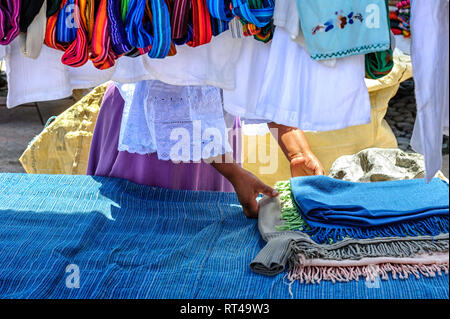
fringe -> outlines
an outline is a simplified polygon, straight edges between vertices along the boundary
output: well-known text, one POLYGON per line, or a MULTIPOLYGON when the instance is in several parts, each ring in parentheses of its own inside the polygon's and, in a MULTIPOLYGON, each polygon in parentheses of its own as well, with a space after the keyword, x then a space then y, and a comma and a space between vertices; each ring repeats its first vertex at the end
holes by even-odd
POLYGON ((316 245, 306 242, 296 242, 292 247, 293 253, 290 262, 294 265, 301 264, 298 259, 299 253, 309 259, 326 259, 330 260, 359 259, 367 257, 392 257, 405 258, 425 253, 430 254, 438 252, 445 252, 449 250, 449 239, 434 239, 432 240, 399 240, 382 242, 364 243, 352 242, 342 247, 334 248, 328 245, 316 245))
POLYGON ((328 228, 322 227, 310 227, 306 229, 303 229, 303 232, 309 235, 311 239, 320 244, 329 243, 330 241, 337 242, 346 238, 363 239, 382 237, 413 237, 430 235, 428 236, 436 236, 442 233, 449 233, 449 216, 432 216, 421 220, 416 220, 376 227, 369 227, 365 228, 357 227, 328 228))
POLYGON ((321 281, 344 282, 348 282, 354 280, 358 281, 362 277, 367 281, 373 282, 378 278, 385 280, 389 280, 389 272, 392 279, 406 279, 411 275, 415 276, 418 280, 421 276, 428 277, 435 277, 437 273, 442 277, 442 273, 449 274, 449 263, 424 265, 399 264, 383 263, 385 264, 349 267, 334 267, 312 266, 306 266, 298 265, 293 267, 288 274, 288 279, 292 281, 297 280, 301 283, 310 284, 320 284, 321 281))

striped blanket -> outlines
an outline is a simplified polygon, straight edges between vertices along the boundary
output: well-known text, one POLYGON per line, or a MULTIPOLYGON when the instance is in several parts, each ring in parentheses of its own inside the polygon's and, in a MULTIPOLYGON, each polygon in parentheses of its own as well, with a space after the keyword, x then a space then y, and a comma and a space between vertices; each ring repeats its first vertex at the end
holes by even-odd
POLYGON ((324 282, 320 285, 308 285, 295 282, 289 287, 289 282, 283 274, 271 277, 255 274, 249 268, 250 262, 265 244, 259 234, 256 220, 245 219, 235 194, 167 190, 137 185, 124 180, 83 176, 0 174, 0 298, 234 298, 406 298, 449 298, 449 275, 432 278, 383 281, 377 283, 358 281, 339 283, 324 282))

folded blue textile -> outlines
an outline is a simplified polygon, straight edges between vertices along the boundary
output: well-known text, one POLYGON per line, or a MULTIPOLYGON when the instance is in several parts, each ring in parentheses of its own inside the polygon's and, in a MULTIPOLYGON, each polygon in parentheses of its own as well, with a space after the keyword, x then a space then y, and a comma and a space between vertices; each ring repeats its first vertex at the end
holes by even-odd
POLYGON ((311 228, 308 232, 315 234, 317 239, 328 237, 338 240, 346 236, 354 238, 368 238, 384 236, 400 236, 437 235, 444 232, 448 232, 449 222, 449 184, 439 179, 434 179, 428 184, 422 179, 368 183, 358 183, 339 180, 324 176, 315 176, 311 177, 300 177, 291 179, 291 187, 295 203, 302 216, 311 228))
POLYGON ((168 190, 139 185, 120 179, 84 176, 0 174, 0 298, 153 298, 160 299, 227 298, 301 298, 386 299, 449 298, 449 275, 430 278, 380 281, 374 285, 363 280, 344 283, 323 282, 320 286, 293 282, 290 295, 285 274, 269 277, 253 273, 248 265, 265 244, 258 231, 257 221, 246 219, 235 194, 168 190), (74 280, 79 273, 79 280, 74 280))

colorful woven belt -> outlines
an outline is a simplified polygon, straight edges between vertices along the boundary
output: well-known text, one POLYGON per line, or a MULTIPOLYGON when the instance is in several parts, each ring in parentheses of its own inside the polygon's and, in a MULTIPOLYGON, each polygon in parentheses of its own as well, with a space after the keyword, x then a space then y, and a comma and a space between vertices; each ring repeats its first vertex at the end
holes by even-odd
POLYGON ((130 0, 126 21, 126 25, 127 37, 130 44, 139 50, 140 49, 144 49, 144 53, 149 47, 148 55, 153 58, 163 58, 168 55, 171 47, 171 35, 170 16, 168 7, 164 0, 151 0, 151 6, 148 5, 148 1, 130 0), (153 36, 151 33, 153 30, 153 36))
POLYGON ((79 10, 75 8, 75 0, 67 0, 63 8, 59 11, 56 26, 56 41, 60 43, 64 43, 68 44, 72 43, 75 39, 77 34, 77 29, 76 24, 75 17, 78 13, 79 10))
MULTIPOLYGON (((213 35, 213 30, 211 18, 206 2, 206 0, 175 0, 174 9, 172 17, 172 28, 173 26, 172 36, 175 43, 179 45, 184 44, 194 47, 202 45, 210 42, 213 35)), ((225 26, 217 25, 216 29, 223 28, 225 26)))
POLYGON ((86 23, 94 24, 92 20, 88 21, 86 14, 93 10, 94 2, 87 0, 75 0, 75 4, 76 8, 74 14, 74 19, 76 31, 76 37, 74 41, 73 40, 66 50, 62 58, 62 63, 74 67, 79 67, 83 65, 88 61, 89 55, 89 41, 87 31, 88 28, 86 23), (88 8, 89 5, 93 8, 88 8))
POLYGON ((275 0, 232 0, 232 4, 233 8, 232 10, 233 14, 239 18, 244 21, 252 24, 259 28, 265 27, 267 25, 271 22, 274 12, 275 0))
POLYGON ((93 35, 91 43, 91 54, 89 58, 93 63, 96 68, 101 69, 107 69, 113 66, 117 57, 112 49, 111 40, 108 28, 109 20, 108 22, 107 7, 107 0, 99 0, 100 2, 97 9, 94 28, 93 35))
POLYGON ((59 50, 64 51, 67 49, 68 45, 67 43, 59 43, 56 39, 56 27, 58 19, 59 13, 65 6, 68 1, 69 0, 62 0, 60 4, 60 9, 47 19, 47 25, 46 30, 45 39, 44 43, 51 48, 59 50))
POLYGON ((19 23, 20 15, 20 8, 21 0, 5 0, 0 2, 0 45, 7 45, 13 40, 17 37, 20 31, 19 23))
POLYGON ((212 17, 224 21, 231 21, 234 17, 233 12, 232 14, 231 6, 232 0, 207 0, 207 3, 208 9, 212 17))
POLYGON ((59 11, 61 5, 61 1, 63 0, 47 0, 47 18, 53 15, 57 12, 59 11))
POLYGON ((124 1, 118 0, 108 0, 107 6, 107 10, 109 22, 109 31, 111 38, 112 48, 116 55, 121 55, 126 53, 132 50, 133 48, 128 41, 125 29, 125 26, 122 17, 121 6, 124 1))

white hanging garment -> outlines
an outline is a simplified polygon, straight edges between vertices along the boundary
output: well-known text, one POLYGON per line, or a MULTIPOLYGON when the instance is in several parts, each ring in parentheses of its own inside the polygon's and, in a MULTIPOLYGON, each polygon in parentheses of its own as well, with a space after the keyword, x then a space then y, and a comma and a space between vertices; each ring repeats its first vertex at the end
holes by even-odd
POLYGON ((234 115, 247 119, 271 122, 311 131, 324 131, 340 129, 351 126, 370 123, 371 113, 369 94, 364 80, 365 76, 365 61, 363 55, 338 59, 334 67, 326 66, 311 59, 308 53, 300 46, 291 40, 289 33, 282 28, 277 28, 272 41, 270 45, 259 44, 251 40, 246 40, 243 45, 237 68, 236 90, 224 90, 224 106, 226 111, 234 115))
POLYGON ((411 23, 412 45, 411 51, 415 84, 415 91, 417 106, 417 116, 411 143, 414 150, 424 155, 426 167, 426 180, 430 181, 441 168, 442 164, 442 152, 443 134, 449 135, 449 0, 412 0, 411 23))
POLYGON ((94 87, 111 80, 123 83, 131 83, 146 80, 157 80, 174 85, 211 85, 221 88, 234 89, 236 66, 243 39, 232 39, 231 32, 227 31, 213 38, 212 42, 202 46, 194 48, 186 46, 177 46, 177 55, 163 59, 151 59, 146 55, 136 58, 122 57, 117 60, 115 66, 106 70, 97 70, 89 60, 83 67, 75 68, 63 65, 61 59, 63 52, 48 47, 44 45, 40 55, 35 59, 24 57, 17 39, 7 47, 0 46, 0 57, 5 57, 8 80, 8 88, 7 107, 11 108, 26 103, 40 101, 48 101, 67 97, 71 95, 73 89, 85 89, 94 87))

